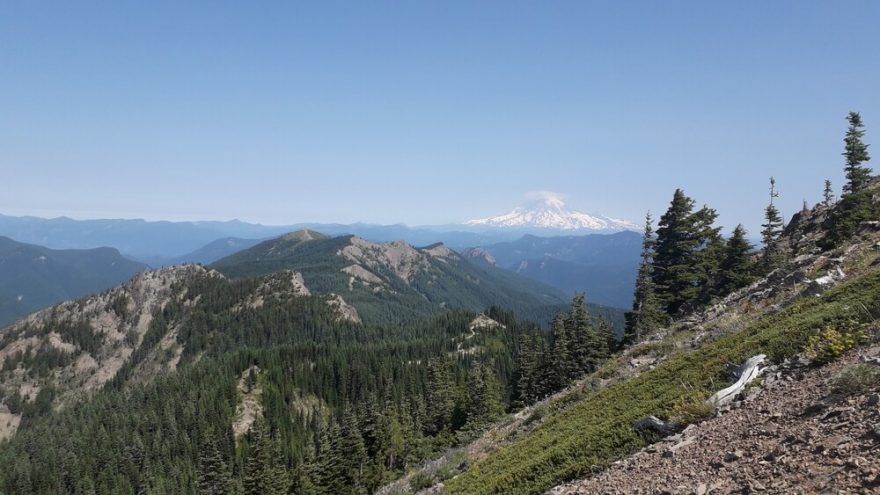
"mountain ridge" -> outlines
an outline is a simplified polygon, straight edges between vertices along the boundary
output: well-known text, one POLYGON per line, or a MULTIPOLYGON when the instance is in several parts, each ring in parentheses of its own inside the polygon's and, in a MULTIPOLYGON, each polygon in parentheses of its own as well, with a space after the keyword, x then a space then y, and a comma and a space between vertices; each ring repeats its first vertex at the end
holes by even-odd
POLYGON ((123 282, 135 274, 148 268, 145 264, 126 259, 114 248, 104 247, 82 250, 72 249, 58 250, 16 241, 0 235, 0 327, 16 319, 48 306, 65 300, 78 298, 87 294, 104 290, 123 282))

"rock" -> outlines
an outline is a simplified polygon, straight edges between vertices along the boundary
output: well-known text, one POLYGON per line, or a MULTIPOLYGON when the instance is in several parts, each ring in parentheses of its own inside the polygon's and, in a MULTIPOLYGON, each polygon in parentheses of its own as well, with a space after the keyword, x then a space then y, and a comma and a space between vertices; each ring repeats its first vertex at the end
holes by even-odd
POLYGON ((662 421, 654 416, 646 416, 636 421, 633 426, 636 431, 653 431, 662 435, 667 436, 676 432, 679 428, 677 425, 671 422, 662 421))
POLYGON ((708 487, 706 483, 702 483, 696 488, 695 493, 697 495, 706 495, 708 492, 708 487))
POLYGON ((866 404, 868 407, 872 407, 877 406, 880 402, 880 394, 876 393, 872 393, 874 394, 869 395, 868 400, 867 398, 866 404))
POLYGON ((726 453, 724 457, 724 462, 733 462, 741 459, 744 455, 743 451, 739 450, 734 450, 736 451, 731 451, 726 453))

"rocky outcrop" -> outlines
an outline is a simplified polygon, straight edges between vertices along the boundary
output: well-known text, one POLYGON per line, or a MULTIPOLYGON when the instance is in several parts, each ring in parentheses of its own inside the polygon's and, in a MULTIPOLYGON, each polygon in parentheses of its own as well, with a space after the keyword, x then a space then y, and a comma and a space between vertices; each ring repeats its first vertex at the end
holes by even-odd
POLYGON ((499 328, 504 328, 506 326, 486 315, 481 313, 470 322, 468 327, 471 332, 478 330, 486 329, 499 328))
POLYGON ((358 313, 357 309, 353 306, 349 304, 338 294, 331 294, 326 301, 337 313, 339 321, 347 321, 358 324, 362 323, 362 320, 358 313))
POLYGON ((353 235, 349 245, 341 249, 339 254, 348 260, 360 265, 371 268, 385 268, 389 270, 402 280, 408 283, 419 273, 430 268, 429 256, 416 249, 403 241, 397 241, 385 243, 374 243, 353 235))
POLYGON ((478 247, 474 248, 470 248, 466 249, 462 252, 462 256, 468 259, 480 260, 490 265, 495 266, 497 265, 497 261, 493 255, 489 251, 484 248, 478 247))
MULTIPOLYGON (((200 277, 223 277, 218 273, 198 265, 182 265, 140 273, 120 287, 75 301, 68 301, 31 315, 4 330, 0 342, 0 396, 5 398, 0 406, 0 435, 12 435, 20 419, 17 413, 4 406, 15 393, 25 401, 34 401, 40 390, 50 386, 55 391, 54 405, 58 407, 89 396, 113 379, 143 342, 144 336, 151 327, 155 313, 175 298, 182 301, 186 293, 186 283, 200 277), (28 351, 34 356, 51 356, 58 363, 49 374, 32 373, 20 359, 28 351)), ((133 372, 134 377, 157 370, 175 369, 182 349, 176 341, 175 328, 171 324, 157 346, 164 352, 148 352, 145 359, 133 372)))
POLYGON ((242 373, 237 384, 236 388, 238 395, 238 400, 232 426, 234 436, 237 438, 247 433, 255 421, 262 417, 262 389, 259 384, 259 380, 260 368, 255 365, 251 366, 242 373))

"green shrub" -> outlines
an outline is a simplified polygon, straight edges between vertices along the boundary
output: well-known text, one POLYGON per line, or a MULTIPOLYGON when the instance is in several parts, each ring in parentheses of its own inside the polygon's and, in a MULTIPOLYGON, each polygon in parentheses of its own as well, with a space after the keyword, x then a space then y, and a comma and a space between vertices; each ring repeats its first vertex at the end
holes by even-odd
POLYGON ((706 403, 705 399, 702 394, 697 393, 693 393, 682 397, 676 402, 672 409, 671 416, 672 421, 682 426, 702 421, 713 416, 715 412, 715 408, 711 405, 706 403))
POLYGON ((409 483, 410 487, 413 492, 417 492, 430 487, 434 484, 432 478, 423 472, 419 471, 411 476, 409 483))
POLYGON ((854 348, 865 335, 861 330, 844 330, 840 331, 831 327, 827 327, 816 335, 810 336, 806 349, 806 353, 809 358, 819 364, 824 364, 836 360, 844 353, 849 350, 854 348))
POLYGON ((861 393, 880 386, 880 367, 868 364, 855 364, 847 367, 838 375, 832 380, 832 389, 837 393, 849 395, 861 393))
POLYGON ((545 417, 548 411, 548 407, 544 404, 536 406, 532 412, 525 421, 524 424, 528 425, 537 421, 539 421, 545 417))

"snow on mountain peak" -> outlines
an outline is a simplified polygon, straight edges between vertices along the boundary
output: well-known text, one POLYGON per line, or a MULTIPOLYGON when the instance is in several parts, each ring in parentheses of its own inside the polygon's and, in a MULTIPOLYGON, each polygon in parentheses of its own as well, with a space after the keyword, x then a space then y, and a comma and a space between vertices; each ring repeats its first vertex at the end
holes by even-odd
POLYGON ((568 209, 565 204, 563 195, 550 191, 534 191, 526 194, 527 203, 503 215, 466 221, 464 225, 506 228, 533 228, 563 230, 587 230, 604 231, 637 230, 637 226, 631 222, 599 215, 592 215, 568 209))

